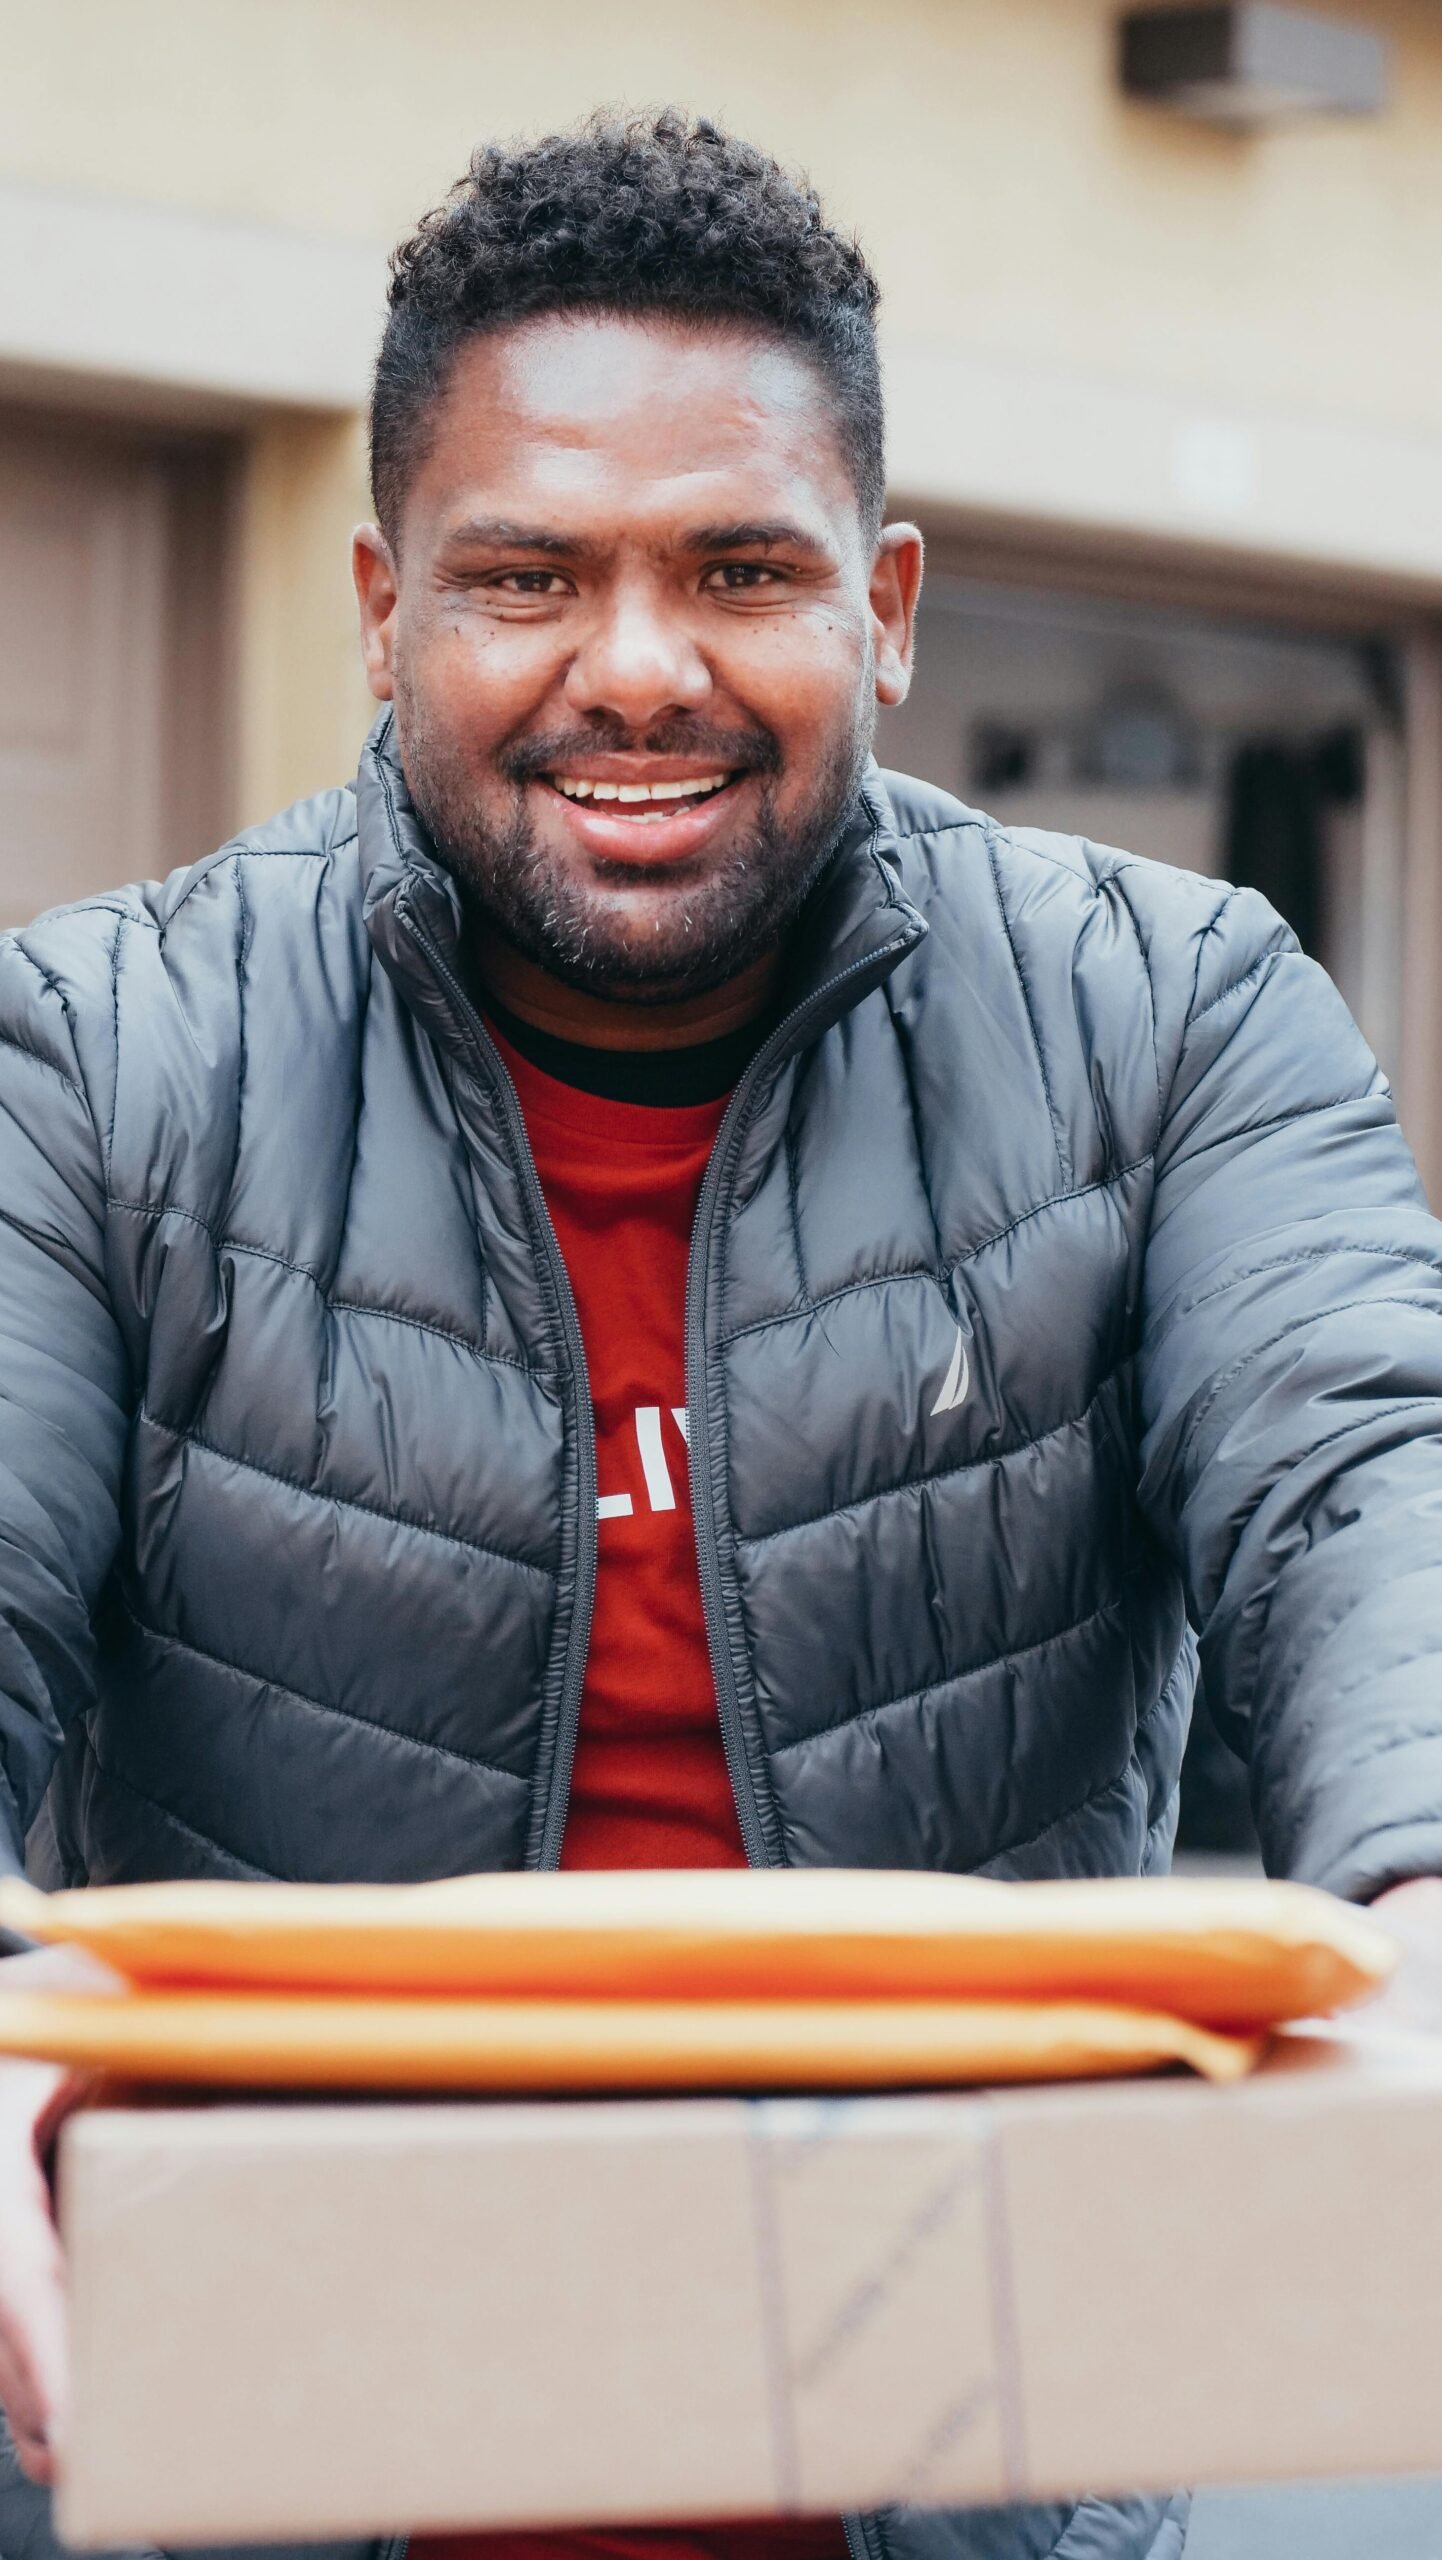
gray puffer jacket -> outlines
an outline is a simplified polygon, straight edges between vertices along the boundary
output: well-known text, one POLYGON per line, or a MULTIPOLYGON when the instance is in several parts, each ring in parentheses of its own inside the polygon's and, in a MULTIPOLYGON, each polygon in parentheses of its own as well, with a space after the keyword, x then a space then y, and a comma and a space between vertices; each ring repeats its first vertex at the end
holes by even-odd
MULTIPOLYGON (((1442 1864, 1442 1253, 1380 1075, 1329 983, 1257 898, 1066 838, 1008 835, 924 785, 873 776, 797 941, 784 1015, 738 1086, 706 1174, 693 1243, 687 1326, 690 1457, 701 1579, 726 1748, 752 1861, 980 1870, 1005 1877, 1130 1872, 1166 1863, 1199 1634, 1211 1697, 1249 1754, 1269 1863, 1356 1895, 1442 1864)), ((409 808, 388 716, 381 718, 352 792, 325 793, 183 874, 58 913, 0 943, 0 1737, 14 1851, 34 1824, 46 1880, 204 1875, 404 1879, 558 1858, 596 1559, 595 1455, 577 1321, 508 1080, 468 998, 458 899, 409 808)), ((872 2560, 994 2560, 1178 2550, 1178 2515, 1136 2508, 852 2520, 872 2560)))

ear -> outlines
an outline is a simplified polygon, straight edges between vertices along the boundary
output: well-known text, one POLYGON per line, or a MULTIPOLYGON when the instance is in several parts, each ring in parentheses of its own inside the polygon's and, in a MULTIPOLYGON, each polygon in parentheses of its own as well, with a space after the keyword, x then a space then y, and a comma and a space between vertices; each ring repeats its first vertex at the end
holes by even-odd
POLYGON ((880 537, 871 574, 869 593, 875 666, 875 690, 878 703, 888 709, 905 701, 911 678, 915 613, 921 585, 923 557, 922 535, 916 526, 904 522, 886 527, 880 537))
POLYGON ((352 571, 359 611, 363 660, 369 688, 377 700, 391 700, 393 693, 393 651, 399 579, 391 550, 378 525, 365 523, 356 528, 352 540, 352 571))

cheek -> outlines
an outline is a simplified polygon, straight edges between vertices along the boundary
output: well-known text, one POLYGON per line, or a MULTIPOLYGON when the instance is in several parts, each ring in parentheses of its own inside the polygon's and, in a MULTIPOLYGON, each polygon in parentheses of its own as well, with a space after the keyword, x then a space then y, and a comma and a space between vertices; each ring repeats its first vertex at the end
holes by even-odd
POLYGON ((417 634, 406 658, 408 680, 431 725, 447 730, 476 759, 544 701, 552 678, 551 655, 534 632, 517 632, 493 623, 436 622, 417 634))
POLYGON ((768 726, 795 738, 798 745, 806 735, 828 736, 851 717, 870 670, 869 638, 865 627, 844 611, 818 606, 781 624, 759 624, 744 634, 744 643, 731 652, 730 680, 739 698, 768 726))

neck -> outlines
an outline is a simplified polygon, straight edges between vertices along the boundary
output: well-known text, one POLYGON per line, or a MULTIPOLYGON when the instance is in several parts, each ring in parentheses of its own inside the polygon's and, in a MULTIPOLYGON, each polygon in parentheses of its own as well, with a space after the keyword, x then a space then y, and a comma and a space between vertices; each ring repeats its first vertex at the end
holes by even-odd
POLYGON ((764 1010, 774 989, 781 952, 768 953, 725 984, 700 995, 652 1004, 612 1002, 585 993, 554 977, 504 943, 491 938, 480 945, 476 958, 484 985, 508 1011, 537 1030, 586 1047, 616 1051, 661 1051, 699 1046, 740 1029, 764 1010))

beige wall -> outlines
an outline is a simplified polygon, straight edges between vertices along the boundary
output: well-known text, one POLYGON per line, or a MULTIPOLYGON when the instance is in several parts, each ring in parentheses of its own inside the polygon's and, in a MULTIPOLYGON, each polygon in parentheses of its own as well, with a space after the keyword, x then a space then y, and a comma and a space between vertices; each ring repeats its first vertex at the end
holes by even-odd
POLYGON ((1442 13, 1432 0, 1347 0, 1339 12, 1388 32, 1396 44, 1396 103, 1375 123, 1298 125, 1248 142, 1122 104, 1110 68, 1115 0, 735 0, 628 0, 600 10, 593 0, 359 0, 45 0, 5 0, 0 172, 11 178, 173 204, 358 240, 388 241, 445 186, 479 136, 554 123, 601 99, 676 98, 728 118, 813 171, 839 213, 859 226, 884 279, 892 331, 906 340, 968 342, 980 355, 1070 365, 1117 382, 1167 385, 1203 396, 1442 432, 1442 341, 1435 296, 1442 265, 1442 13))
POLYGON ((363 429, 359 419, 281 415, 266 422, 249 441, 239 510, 237 580, 236 823, 253 822, 308 792, 345 780, 354 772, 357 748, 375 711, 360 666, 349 565, 350 529, 369 510, 363 429))

